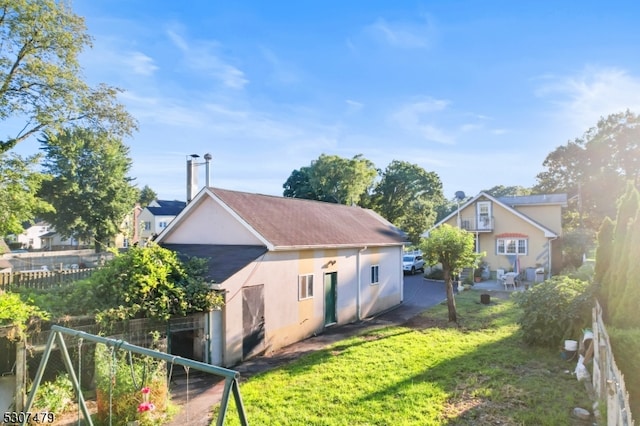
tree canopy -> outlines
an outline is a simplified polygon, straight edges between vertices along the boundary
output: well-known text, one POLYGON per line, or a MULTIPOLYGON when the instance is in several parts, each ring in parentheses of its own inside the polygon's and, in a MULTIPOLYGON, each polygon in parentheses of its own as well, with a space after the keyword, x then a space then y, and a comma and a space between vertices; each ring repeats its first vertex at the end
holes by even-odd
POLYGON ((565 224, 567 228, 583 226, 596 233, 605 217, 615 217, 616 201, 625 190, 626 182, 631 181, 637 189, 640 184, 640 117, 629 111, 609 115, 599 120, 596 126, 590 129, 582 136, 559 147, 548 155, 543 164, 546 170, 537 175, 538 182, 534 192, 565 192, 577 198, 578 202, 569 207, 575 213, 564 216, 570 220, 565 224))
POLYGON ((283 195, 288 197, 312 199, 350 205, 351 204, 360 204, 362 198, 372 186, 377 173, 373 163, 359 155, 349 159, 334 155, 321 154, 317 159, 311 162, 310 166, 303 167, 299 170, 294 170, 283 186, 285 190, 283 195))
POLYGON ((435 222, 437 206, 443 203, 442 184, 438 175, 434 172, 428 172, 420 166, 403 161, 393 160, 382 173, 381 179, 374 189, 371 201, 371 207, 388 220, 406 232, 413 243, 418 244, 423 233, 435 222))
POLYGON ((475 244, 473 234, 462 229, 445 224, 430 231, 428 238, 423 241, 421 247, 424 258, 429 264, 434 265, 440 263, 442 266, 446 288, 448 307, 449 321, 457 322, 457 316, 451 276, 466 267, 475 267, 484 253, 475 253, 475 244))
POLYGON ((19 234, 23 231, 23 223, 31 220, 38 214, 49 211, 53 212, 53 207, 38 197, 37 192, 46 177, 34 169, 41 156, 39 155, 23 158, 12 153, 0 153, 0 235, 19 234))
POLYGON ((138 197, 138 202, 142 208, 146 207, 153 201, 157 199, 157 193, 146 184, 140 191, 138 197))
POLYGON ((96 251, 100 251, 103 246, 108 246, 111 240, 118 232, 122 221, 136 201, 137 193, 128 176, 131 165, 131 161, 128 155, 129 149, 118 138, 110 137, 104 132, 81 129, 77 129, 56 135, 46 134, 42 142, 42 149, 46 154, 44 164, 45 171, 51 175, 51 179, 44 182, 39 195, 56 209, 55 213, 50 212, 43 214, 43 218, 53 225, 57 232, 65 236, 95 242, 96 251))
POLYGON ((0 108, 0 121, 11 119, 22 120, 24 124, 19 126, 11 135, 4 135, 5 140, 0 140, 0 153, 8 151, 21 141, 43 131, 56 132, 67 126, 76 126, 96 128, 121 136, 129 134, 137 127, 135 121, 116 100, 118 89, 103 84, 93 89, 83 79, 78 57, 82 50, 91 45, 91 40, 86 31, 84 20, 73 13, 67 0, 3 0, 0 4, 0 108))

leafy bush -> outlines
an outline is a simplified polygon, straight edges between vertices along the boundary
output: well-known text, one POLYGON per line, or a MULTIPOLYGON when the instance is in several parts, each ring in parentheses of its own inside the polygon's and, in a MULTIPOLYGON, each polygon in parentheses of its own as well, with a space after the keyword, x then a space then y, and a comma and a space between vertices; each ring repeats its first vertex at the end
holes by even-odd
POLYGON ((557 276, 535 286, 529 291, 514 293, 514 298, 523 311, 519 320, 524 340, 527 344, 550 347, 558 346, 564 339, 578 337, 582 329, 590 324, 593 301, 592 289, 587 282, 563 276, 557 276))
POLYGON ((631 409, 634 419, 640 418, 640 375, 637 374, 637 369, 640 364, 640 329, 621 329, 613 327, 607 327, 608 332, 617 366, 624 375, 625 385, 629 393, 631 409))
POLYGON ((431 271, 426 274, 425 273, 426 278, 434 280, 443 280, 444 278, 444 273, 442 269, 438 268, 432 268, 431 271))
POLYGON ((46 411, 60 414, 71 410, 75 402, 76 396, 70 379, 66 373, 57 375, 56 380, 41 383, 36 394, 34 401, 34 411, 46 411))
POLYGON ((0 326, 3 325, 15 326, 15 333, 11 333, 8 338, 18 338, 23 337, 30 321, 35 318, 48 319, 48 314, 29 301, 23 301, 18 294, 12 293, 0 293, 0 326))

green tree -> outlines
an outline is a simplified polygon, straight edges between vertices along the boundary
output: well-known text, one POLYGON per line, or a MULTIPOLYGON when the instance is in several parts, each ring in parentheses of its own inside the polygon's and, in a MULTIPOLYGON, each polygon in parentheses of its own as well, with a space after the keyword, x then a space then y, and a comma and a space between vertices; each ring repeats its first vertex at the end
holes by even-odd
POLYGON ((132 247, 125 253, 118 255, 103 268, 95 272, 90 279, 94 304, 99 312, 96 318, 99 322, 107 323, 111 321, 135 318, 154 318, 166 320, 172 316, 183 316, 188 313, 208 310, 222 305, 222 298, 210 290, 203 277, 206 261, 202 259, 190 259, 185 262, 180 261, 175 252, 151 243, 148 247, 132 247))
POLYGON ((83 81, 78 57, 84 48, 91 45, 91 38, 86 32, 84 20, 73 13, 68 2, 64 0, 2 0, 0 4, 0 112, 0 122, 12 118, 24 121, 24 125, 17 126, 18 130, 4 141, 0 140, 0 153, 8 151, 21 141, 44 131, 56 133, 66 126, 75 126, 96 128, 122 136, 130 134, 136 127, 135 121, 116 100, 118 89, 103 85, 93 88, 83 81))
POLYGON ((613 236, 615 225, 609 217, 604 219, 597 236, 596 260, 594 272, 594 282, 598 290, 598 298, 604 309, 608 313, 608 295, 606 278, 609 274, 608 271, 612 262, 613 236))
POLYGON ((612 254, 612 261, 605 279, 607 281, 609 309, 610 318, 616 326, 615 320, 618 308, 622 302, 624 295, 624 289, 626 285, 627 272, 632 262, 637 262, 637 255, 632 258, 627 250, 629 236, 640 207, 640 195, 630 182, 626 191, 619 201, 618 208, 613 235, 614 244, 612 254))
POLYGON ((452 274, 461 271, 463 268, 476 266, 485 253, 475 253, 475 244, 473 235, 465 230, 445 224, 429 232, 429 237, 422 242, 421 248, 425 259, 427 263, 433 265, 439 263, 442 265, 446 289, 448 309, 448 319, 453 322, 457 322, 457 315, 453 290, 452 278, 452 274))
POLYGON ((97 252, 101 251, 103 246, 108 246, 113 237, 118 233, 121 223, 136 201, 137 192, 128 176, 131 165, 129 150, 120 139, 110 136, 105 132, 82 129, 76 129, 56 135, 46 134, 40 145, 46 154, 44 165, 44 170, 51 175, 51 179, 43 183, 40 193, 41 197, 55 207, 56 212, 43 214, 43 218, 53 225, 57 231, 64 236, 93 241, 97 252))
POLYGON ((624 193, 626 181, 631 181, 637 188, 640 183, 640 117, 629 111, 613 114, 599 120, 596 127, 591 128, 581 137, 559 147, 547 156, 543 164, 546 170, 537 175, 538 184, 534 187, 534 192, 565 192, 571 195, 577 195, 578 202, 570 206, 569 213, 565 218, 579 223, 568 223, 569 227, 576 228, 583 226, 595 232, 599 228, 604 217, 615 217, 615 201, 624 193))
POLYGON ((154 191, 147 185, 145 185, 140 191, 138 197, 138 202, 142 208, 144 208, 148 206, 151 202, 157 199, 157 195, 155 191, 154 191))
POLYGON ((30 221, 39 214, 47 212, 53 212, 53 207, 36 196, 41 184, 46 177, 33 169, 40 161, 40 155, 23 158, 12 153, 0 153, 0 235, 19 234, 23 231, 22 223, 30 221))
POLYGON ((482 191, 492 196, 497 198, 501 197, 516 196, 523 196, 530 195, 532 191, 530 188, 526 188, 521 186, 509 186, 497 185, 489 189, 482 191))
POLYGON ((284 190, 283 195, 285 197, 325 201, 320 193, 319 195, 311 185, 309 175, 310 167, 302 167, 298 170, 294 170, 283 185, 284 190))
POLYGON ((436 206, 441 204, 443 200, 442 184, 436 172, 428 172, 420 166, 403 161, 393 160, 382 174, 380 182, 375 187, 371 200, 372 208, 395 225, 407 232, 410 240, 417 245, 423 233, 435 222, 436 214, 436 206))
POLYGON ((285 188, 284 195, 289 197, 313 199, 342 204, 361 204, 371 188, 378 172, 372 162, 362 157, 362 155, 357 155, 350 159, 343 158, 336 155, 321 154, 318 159, 311 162, 310 166, 303 167, 299 170, 294 170, 283 186, 285 188))
POLYGON ((637 209, 635 218, 629 225, 628 229, 629 233, 625 242, 625 256, 628 260, 628 265, 624 279, 624 286, 622 290, 622 296, 614 313, 615 326, 626 329, 635 328, 640 329, 640 316, 637 311, 640 300, 640 284, 637 279, 640 275, 640 262, 638 262, 637 256, 640 251, 640 209, 637 209))

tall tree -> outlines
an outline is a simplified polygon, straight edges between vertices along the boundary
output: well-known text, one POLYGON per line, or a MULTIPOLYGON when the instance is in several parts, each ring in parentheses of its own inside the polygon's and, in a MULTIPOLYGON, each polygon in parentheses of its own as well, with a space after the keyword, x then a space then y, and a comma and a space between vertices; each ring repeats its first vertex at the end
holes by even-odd
POLYGON ((37 197, 37 192, 45 176, 35 170, 35 167, 40 160, 41 155, 32 156, 25 159, 12 153, 0 153, 0 236, 22 233, 23 229, 22 223, 30 221, 39 214, 54 210, 52 206, 37 197))
POLYGON ((521 186, 509 186, 497 185, 487 190, 482 191, 494 197, 498 197, 521 196, 530 195, 532 191, 530 188, 526 188, 521 186))
POLYGON ((629 111, 609 115, 599 120, 596 127, 591 128, 581 137, 559 147, 547 156, 543 164, 546 170, 537 175, 538 182, 533 192, 565 192, 571 195, 577 195, 579 202, 571 207, 576 214, 565 216, 579 223, 567 224, 574 228, 583 226, 597 232, 604 217, 614 217, 616 201, 625 190, 626 181, 632 181, 636 188, 640 186, 640 117, 629 111))
POLYGON ((84 129, 77 129, 56 135, 46 134, 41 143, 46 154, 44 169, 52 176, 51 180, 44 182, 40 193, 42 198, 54 206, 57 213, 42 215, 62 235, 95 242, 95 250, 100 252, 103 246, 108 245, 113 237, 117 234, 121 223, 136 201, 137 192, 128 175, 131 165, 129 150, 120 139, 108 136, 106 132, 100 132, 84 129))
POLYGON ((411 241, 415 244, 419 244, 420 236, 435 222, 436 214, 436 207, 443 202, 442 184, 436 172, 428 172, 420 166, 405 161, 393 160, 382 173, 381 179, 374 189, 371 203, 373 208, 385 218, 407 232, 411 241))
POLYGON ((311 185, 309 175, 310 167, 302 167, 298 170, 294 170, 283 185, 284 190, 283 197, 298 198, 316 200, 324 200, 322 195, 317 193, 315 189, 311 185))
POLYGON ((138 197, 138 202, 142 208, 146 207, 153 201, 157 199, 157 193, 146 184, 140 191, 138 197))
POLYGON ((288 197, 313 199, 343 204, 361 204, 363 199, 371 188, 377 173, 374 164, 360 155, 356 155, 351 159, 343 158, 336 155, 321 154, 317 159, 311 162, 310 166, 294 170, 283 186, 285 188, 284 195, 288 197))
POLYGON ((12 118, 25 121, 15 133, 0 141, 0 153, 8 151, 21 141, 43 131, 55 133, 68 125, 101 129, 122 136, 129 134, 137 127, 135 121, 116 100, 118 89, 103 84, 93 89, 83 79, 78 57, 84 48, 91 45, 91 37, 87 34, 83 18, 74 14, 67 0, 1 0, 0 5, 0 104, 0 122, 12 118))
POLYGON ((425 259, 429 264, 434 265, 440 263, 442 266, 446 288, 449 321, 457 322, 457 314, 453 289, 452 278, 452 274, 460 271, 466 267, 476 266, 480 258, 484 256, 484 253, 476 253, 473 234, 459 228, 451 226, 447 224, 443 224, 430 232, 428 237, 423 242, 421 247, 425 259))

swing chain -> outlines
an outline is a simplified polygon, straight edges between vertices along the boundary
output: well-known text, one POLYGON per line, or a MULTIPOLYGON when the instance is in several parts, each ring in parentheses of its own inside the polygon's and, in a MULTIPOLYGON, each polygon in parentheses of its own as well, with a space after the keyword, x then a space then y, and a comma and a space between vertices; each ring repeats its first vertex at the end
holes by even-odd
POLYGON ((129 363, 132 382, 134 390, 139 391, 144 387, 146 382, 147 376, 148 363, 146 359, 143 365, 142 380, 139 387, 135 377, 135 373, 133 363, 132 354, 130 350, 128 353, 128 359, 129 363))

